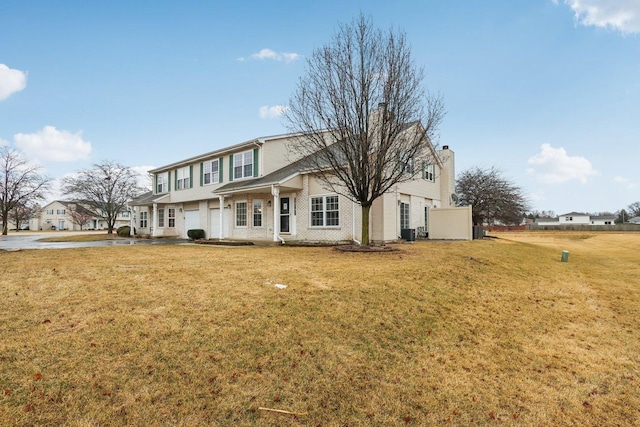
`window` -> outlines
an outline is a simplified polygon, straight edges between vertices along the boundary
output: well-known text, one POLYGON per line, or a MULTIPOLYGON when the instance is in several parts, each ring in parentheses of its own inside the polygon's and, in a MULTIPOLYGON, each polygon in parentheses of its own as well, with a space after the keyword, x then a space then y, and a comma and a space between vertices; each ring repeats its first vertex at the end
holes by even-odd
POLYGON ((129 211, 124 211, 120 213, 121 217, 125 218, 129 218, 130 216, 130 215, 129 211))
POLYGON ((405 173, 409 174, 413 174, 414 170, 414 159, 409 157, 406 153, 399 153, 398 156, 398 161, 400 170, 405 173))
POLYGON ((410 218, 409 214, 410 210, 410 206, 409 203, 404 203, 403 201, 400 205, 400 228, 402 229, 406 229, 410 228, 410 218))
POLYGON ((311 198, 311 227, 322 227, 339 226, 339 204, 337 195, 332 195, 330 196, 320 196, 311 198))
POLYGON ((141 212, 140 213, 140 228, 147 228, 148 224, 148 212, 144 211, 143 211, 141 212))
POLYGON ((424 209, 424 225, 425 229, 428 229, 428 215, 429 207, 425 206, 424 209))
POLYGON ((190 167, 184 167, 176 170, 176 189, 178 190, 190 188, 190 167))
POLYGON ((253 203, 253 227, 262 227, 262 221, 263 217, 262 208, 263 204, 262 200, 254 200, 253 203))
POLYGON ((247 225, 247 202, 236 202, 235 207, 236 205, 236 226, 239 227, 246 227, 247 225))
POLYGON ((47 211, 46 209, 46 214, 49 215, 53 215, 54 211, 53 209, 48 209, 47 211))
POLYGON ((56 213, 59 215, 64 215, 65 213, 65 209, 57 209, 56 213))
POLYGON ((159 228, 163 228, 165 225, 165 210, 164 208, 160 208, 159 210, 158 208, 158 226, 159 228))
POLYGON ((214 184, 219 182, 219 160, 217 159, 213 161, 208 161, 203 163, 203 184, 207 185, 208 184, 214 184))
POLYGON ((166 193, 168 190, 168 172, 167 172, 160 174, 156 175, 156 192, 157 194, 162 193, 166 193))
POLYGON ((168 227, 173 228, 175 227, 175 208, 173 207, 169 207, 168 210, 168 227))
POLYGON ((233 155, 233 161, 234 179, 237 179, 251 177, 253 176, 253 151, 251 150, 242 153, 238 153, 233 155))
POLYGON ((435 182, 435 165, 433 164, 428 164, 427 162, 423 162, 423 179, 424 179, 428 181, 435 182))

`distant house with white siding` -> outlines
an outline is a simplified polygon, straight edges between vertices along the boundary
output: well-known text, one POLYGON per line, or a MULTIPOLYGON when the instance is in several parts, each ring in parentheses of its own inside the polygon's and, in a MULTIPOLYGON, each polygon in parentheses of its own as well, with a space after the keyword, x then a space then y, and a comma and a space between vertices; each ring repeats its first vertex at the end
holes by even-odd
POLYGON ((568 225, 614 225, 616 217, 615 215, 596 216, 592 216, 588 214, 576 212, 571 212, 557 216, 559 218, 540 218, 535 220, 535 225, 540 226, 559 226, 557 227, 568 225))

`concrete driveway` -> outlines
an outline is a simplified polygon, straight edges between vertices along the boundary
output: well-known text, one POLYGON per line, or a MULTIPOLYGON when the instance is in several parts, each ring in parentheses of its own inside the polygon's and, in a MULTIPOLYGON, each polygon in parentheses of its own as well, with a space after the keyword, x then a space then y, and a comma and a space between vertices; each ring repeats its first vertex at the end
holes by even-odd
POLYGON ((135 238, 129 239, 108 240, 89 242, 40 242, 39 239, 50 237, 55 237, 76 235, 80 234, 84 235, 91 234, 105 234, 107 231, 84 231, 80 232, 64 231, 53 231, 41 232, 22 231, 18 232, 11 232, 6 236, 0 236, 0 250, 10 251, 14 250, 33 249, 55 249, 104 246, 140 245, 159 244, 175 244, 188 242, 188 239, 175 239, 171 238, 153 239, 139 239, 135 238))

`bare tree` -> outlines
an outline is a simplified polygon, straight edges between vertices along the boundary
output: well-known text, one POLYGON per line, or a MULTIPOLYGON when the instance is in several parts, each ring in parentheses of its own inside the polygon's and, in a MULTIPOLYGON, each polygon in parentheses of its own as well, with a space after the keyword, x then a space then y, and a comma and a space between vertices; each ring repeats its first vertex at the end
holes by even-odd
POLYGON ((631 204, 627 207, 627 212, 630 217, 633 217, 640 216, 640 200, 639 202, 635 202, 631 204))
POLYGON ((10 217, 10 213, 15 209, 21 206, 26 206, 36 201, 44 199, 46 191, 50 189, 50 178, 40 174, 41 167, 27 161, 15 150, 8 147, 0 148, 0 218, 2 221, 2 235, 7 235, 8 231, 8 224, 10 217))
POLYGON ((424 71, 415 65, 404 33, 373 28, 372 22, 361 15, 349 25, 341 25, 330 43, 316 50, 307 61, 306 73, 300 80, 284 116, 288 129, 301 134, 289 148, 293 155, 304 160, 305 164, 324 184, 327 188, 360 204, 362 208, 362 244, 369 244, 369 216, 372 203, 396 184, 412 179, 419 169, 411 166, 422 159, 432 164, 435 153, 431 144, 436 138, 437 129, 445 113, 441 96, 426 95, 422 85, 424 71))
POLYGON ((26 223, 27 225, 31 219, 35 218, 39 215, 41 211, 41 207, 36 203, 31 203, 29 204, 20 204, 13 209, 9 213, 9 220, 15 224, 17 231, 21 230, 23 225, 26 223))
POLYGON ((96 214, 83 206, 78 202, 74 202, 67 205, 67 213, 71 218, 72 222, 80 227, 80 230, 83 230, 83 227, 90 223, 96 216, 96 214))
POLYGON ((65 194, 74 196, 87 202, 88 206, 107 222, 108 234, 112 234, 117 216, 127 208, 127 202, 140 194, 144 190, 137 185, 137 175, 132 169, 106 159, 100 163, 93 165, 93 169, 82 170, 74 177, 68 177, 62 180, 62 190, 65 194))
POLYGON ((527 209, 527 201, 521 189, 502 176, 501 172, 494 167, 487 169, 472 167, 459 175, 456 181, 456 191, 458 198, 458 206, 472 205, 472 222, 477 225, 500 223, 506 225, 519 224, 522 220, 527 209))

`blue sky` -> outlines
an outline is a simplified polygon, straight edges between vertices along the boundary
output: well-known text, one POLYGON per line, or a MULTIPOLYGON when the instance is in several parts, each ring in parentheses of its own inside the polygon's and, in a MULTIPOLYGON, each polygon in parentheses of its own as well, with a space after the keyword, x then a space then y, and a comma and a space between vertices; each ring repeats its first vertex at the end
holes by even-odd
POLYGON ((40 162, 47 174, 56 179, 107 158, 142 171, 260 136, 286 133, 278 114, 286 105, 314 49, 329 41, 339 23, 348 23, 361 12, 382 28, 392 27, 405 31, 417 65, 425 67, 425 87, 443 95, 448 113, 441 127, 439 143, 455 151, 458 172, 473 166, 496 167, 525 191, 533 209, 554 211, 558 214, 574 211, 614 211, 640 200, 640 0, 545 0, 299 1, 42 1, 3 0, 0 15, 0 144, 17 148, 34 161, 40 162))

